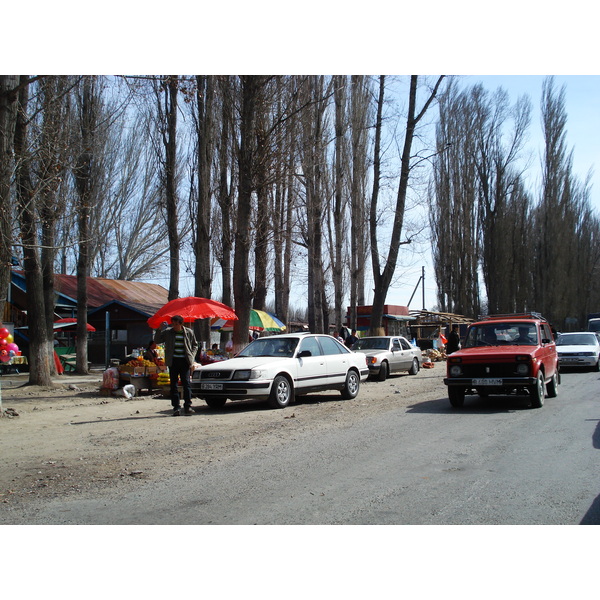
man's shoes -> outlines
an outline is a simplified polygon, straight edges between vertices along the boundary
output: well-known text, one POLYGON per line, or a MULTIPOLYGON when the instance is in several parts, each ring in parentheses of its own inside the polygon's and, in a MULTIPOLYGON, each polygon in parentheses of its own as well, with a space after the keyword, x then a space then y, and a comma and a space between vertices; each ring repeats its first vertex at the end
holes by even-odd
POLYGON ((180 416, 181 412, 180 408, 174 408, 173 412, 173 416, 180 416))
POLYGON ((195 413, 195 412, 191 406, 189 407, 184 407, 184 414, 186 415, 190 415, 195 413))

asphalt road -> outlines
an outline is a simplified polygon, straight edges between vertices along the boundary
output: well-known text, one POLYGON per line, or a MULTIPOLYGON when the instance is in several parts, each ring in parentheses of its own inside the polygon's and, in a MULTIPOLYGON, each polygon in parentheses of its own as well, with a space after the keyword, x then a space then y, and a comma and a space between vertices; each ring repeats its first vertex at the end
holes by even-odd
POLYGON ((282 439, 270 445, 179 474, 111 500, 66 499, 49 503, 35 516, 36 523, 73 524, 432 524, 600 524, 600 398, 598 392, 600 373, 565 373, 556 399, 547 398, 543 409, 530 409, 526 398, 509 397, 484 400, 468 396, 463 410, 451 409, 442 389, 440 398, 362 420, 359 425, 303 434, 291 439, 282 439))

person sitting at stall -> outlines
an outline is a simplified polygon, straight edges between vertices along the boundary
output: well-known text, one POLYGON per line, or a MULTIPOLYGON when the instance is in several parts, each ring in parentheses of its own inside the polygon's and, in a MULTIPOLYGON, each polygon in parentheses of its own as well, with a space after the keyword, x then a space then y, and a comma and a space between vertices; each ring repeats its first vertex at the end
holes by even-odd
POLYGON ((147 360, 153 362, 158 366, 162 365, 163 363, 158 354, 156 341, 155 343, 154 340, 151 340, 147 347, 147 348, 143 356, 144 360, 147 360))
POLYGON ((217 343, 213 343, 211 347, 211 349, 207 354, 214 356, 224 356, 224 352, 220 349, 218 344, 217 343))

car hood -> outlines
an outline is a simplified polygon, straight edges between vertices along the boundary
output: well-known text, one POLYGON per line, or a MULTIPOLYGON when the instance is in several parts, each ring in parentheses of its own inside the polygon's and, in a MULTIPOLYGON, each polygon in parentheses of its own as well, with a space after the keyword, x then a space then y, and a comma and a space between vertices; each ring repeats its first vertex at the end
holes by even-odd
POLYGON ((386 354, 390 352, 389 350, 379 349, 359 349, 351 351, 357 354, 362 354, 370 356, 375 356, 381 354, 386 354))
POLYGON ((556 347, 558 353, 568 353, 587 352, 591 352, 598 353, 599 349, 597 346, 589 345, 591 346, 585 345, 560 345, 556 347))
POLYGON ((475 358, 489 359, 496 357, 501 359, 503 358, 507 358, 516 354, 533 354, 537 348, 536 346, 522 345, 504 345, 500 346, 484 346, 462 349, 451 354, 450 357, 475 358))
POLYGON ((267 365, 273 365, 274 363, 289 360, 293 360, 288 357, 283 357, 263 356, 261 357, 239 357, 233 358, 223 361, 213 363, 202 366, 199 370, 206 371, 215 371, 260 368, 267 365))

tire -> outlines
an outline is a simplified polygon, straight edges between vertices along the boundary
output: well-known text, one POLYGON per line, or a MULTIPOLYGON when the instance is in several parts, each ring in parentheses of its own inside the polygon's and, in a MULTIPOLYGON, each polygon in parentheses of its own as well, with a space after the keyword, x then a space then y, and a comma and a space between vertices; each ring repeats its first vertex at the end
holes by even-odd
POLYGON ((360 385, 360 378, 358 372, 354 370, 350 370, 347 374, 345 383, 343 388, 341 392, 342 398, 347 400, 352 399, 356 397, 359 391, 360 385))
POLYGON ((557 397, 558 393, 558 376, 556 372, 555 373, 546 387, 547 394, 549 398, 553 398, 557 397))
POLYGON ((593 369, 595 372, 599 372, 600 370, 600 359, 599 359, 595 366, 594 365, 593 369))
POLYGON ((217 397, 213 396, 209 396, 204 399, 207 405, 212 409, 222 409, 225 404, 228 398, 217 397))
POLYGON ((464 404, 465 394, 465 388, 450 386, 448 389, 448 394, 450 403, 453 408, 462 408, 464 404))
POLYGON ((388 363, 384 361, 385 362, 382 362, 378 376, 378 380, 381 381, 385 381, 388 375, 389 369, 388 363))
POLYGON ((294 395, 293 388, 289 380, 284 375, 277 375, 273 382, 269 399, 269 403, 272 408, 284 408, 290 404, 293 400, 294 395))
POLYGON ((545 392, 545 388, 543 374, 544 373, 538 372, 536 384, 530 387, 529 390, 531 398, 531 402, 532 408, 540 408, 544 405, 545 392))
POLYGON ((408 371, 409 375, 417 375, 420 369, 418 360, 417 358, 413 358, 412 366, 411 367, 408 371))

